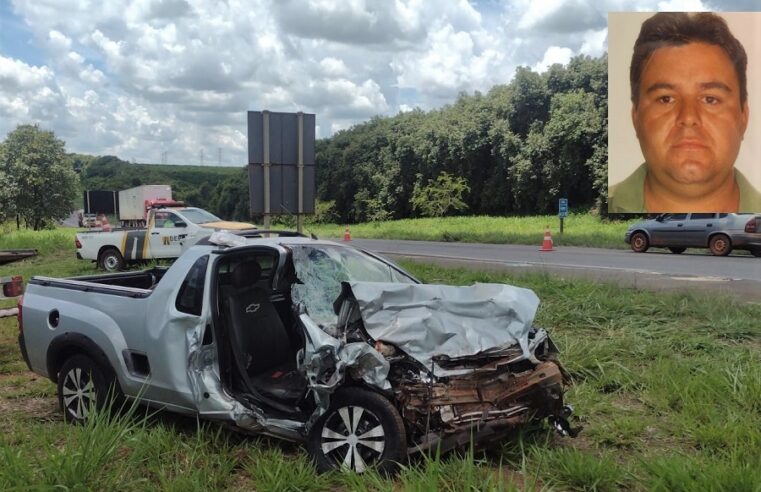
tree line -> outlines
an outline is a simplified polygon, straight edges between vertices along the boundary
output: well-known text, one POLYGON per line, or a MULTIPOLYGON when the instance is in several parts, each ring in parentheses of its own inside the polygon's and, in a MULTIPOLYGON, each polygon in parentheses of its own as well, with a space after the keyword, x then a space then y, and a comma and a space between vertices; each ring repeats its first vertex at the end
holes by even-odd
POLYGON ((487 93, 461 94, 455 103, 432 111, 415 110, 390 117, 377 117, 316 143, 318 197, 327 203, 341 222, 355 222, 413 217, 456 213, 500 215, 557 213, 557 198, 567 197, 572 208, 604 212, 607 207, 607 59, 607 55, 598 58, 577 56, 565 66, 557 64, 540 74, 524 67, 519 68, 510 84, 495 86, 487 93), (414 204, 439 199, 451 200, 452 196, 461 198, 462 205, 421 207, 414 204))

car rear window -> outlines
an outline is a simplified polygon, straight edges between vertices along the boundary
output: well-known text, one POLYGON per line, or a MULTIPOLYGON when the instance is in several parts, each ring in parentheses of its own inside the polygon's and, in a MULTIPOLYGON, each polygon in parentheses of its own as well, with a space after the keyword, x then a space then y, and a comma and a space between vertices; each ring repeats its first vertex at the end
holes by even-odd
POLYGON ((695 213, 691 214, 691 219, 711 219, 715 217, 715 213, 695 213))

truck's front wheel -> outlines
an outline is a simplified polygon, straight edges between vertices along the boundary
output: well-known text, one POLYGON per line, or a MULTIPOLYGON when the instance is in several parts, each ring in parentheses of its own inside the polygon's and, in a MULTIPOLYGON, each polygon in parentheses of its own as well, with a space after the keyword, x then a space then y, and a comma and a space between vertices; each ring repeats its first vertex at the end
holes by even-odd
POLYGON ((107 248, 101 252, 98 258, 98 266, 102 269, 109 272, 116 272, 122 270, 125 264, 124 258, 118 250, 114 248, 107 248))
POLYGON ((60 407, 67 422, 78 423, 84 422, 93 409, 102 409, 106 407, 110 391, 113 398, 118 394, 114 376, 105 370, 88 356, 79 354, 71 357, 65 361, 58 374, 58 397, 60 407))
POLYGON ((397 410, 389 400, 379 394, 360 388, 344 388, 332 395, 330 406, 325 414, 317 420, 308 437, 307 447, 317 466, 318 471, 322 472, 337 468, 347 468, 359 474, 373 466, 383 473, 393 473, 406 457, 406 434, 404 424, 397 410))

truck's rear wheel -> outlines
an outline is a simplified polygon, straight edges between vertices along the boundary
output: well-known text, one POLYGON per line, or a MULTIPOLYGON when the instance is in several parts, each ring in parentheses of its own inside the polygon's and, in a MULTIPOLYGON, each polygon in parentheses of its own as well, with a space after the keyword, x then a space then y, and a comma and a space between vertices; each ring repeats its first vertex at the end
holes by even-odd
POLYGON ((109 272, 115 272, 123 270, 125 263, 124 258, 118 250, 114 248, 107 248, 101 252, 98 258, 98 266, 102 269, 109 272))
POLYGON ((83 423, 94 409, 104 409, 107 405, 109 394, 113 397, 118 397, 118 391, 113 374, 99 365, 86 355, 79 354, 71 357, 65 361, 58 374, 58 393, 59 405, 67 422, 76 423, 83 423))

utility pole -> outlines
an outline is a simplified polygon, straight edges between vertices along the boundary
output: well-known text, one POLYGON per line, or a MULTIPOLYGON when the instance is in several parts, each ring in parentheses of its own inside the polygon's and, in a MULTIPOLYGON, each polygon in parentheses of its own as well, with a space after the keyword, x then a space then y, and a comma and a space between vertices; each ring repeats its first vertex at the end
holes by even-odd
POLYGON ((221 166, 222 156, 222 149, 220 146, 218 149, 218 166, 221 166))
POLYGON ((204 164, 204 152, 202 148, 200 151, 200 165, 203 166, 204 164))

